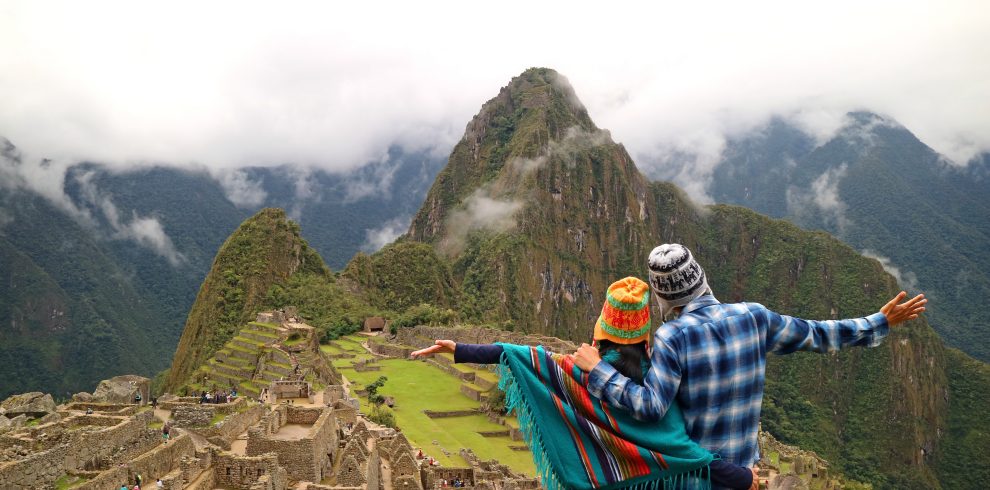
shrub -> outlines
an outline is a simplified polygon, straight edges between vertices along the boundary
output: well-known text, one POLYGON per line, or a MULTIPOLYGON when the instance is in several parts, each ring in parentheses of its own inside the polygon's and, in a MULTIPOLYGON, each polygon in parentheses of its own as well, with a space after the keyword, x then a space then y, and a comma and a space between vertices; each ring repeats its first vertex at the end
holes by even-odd
POLYGON ((397 428, 394 414, 390 409, 376 404, 371 410, 368 419, 380 425, 394 429, 397 428))

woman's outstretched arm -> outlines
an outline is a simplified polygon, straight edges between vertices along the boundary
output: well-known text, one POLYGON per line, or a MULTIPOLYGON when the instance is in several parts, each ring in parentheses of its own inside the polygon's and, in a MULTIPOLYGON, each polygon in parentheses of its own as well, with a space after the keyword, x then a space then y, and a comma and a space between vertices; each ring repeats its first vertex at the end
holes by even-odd
POLYGON ((427 348, 415 351, 409 355, 413 358, 423 357, 441 353, 453 353, 455 363, 493 364, 498 363, 503 352, 503 348, 499 345, 495 344, 467 344, 463 343, 459 344, 450 340, 436 340, 434 345, 427 348))

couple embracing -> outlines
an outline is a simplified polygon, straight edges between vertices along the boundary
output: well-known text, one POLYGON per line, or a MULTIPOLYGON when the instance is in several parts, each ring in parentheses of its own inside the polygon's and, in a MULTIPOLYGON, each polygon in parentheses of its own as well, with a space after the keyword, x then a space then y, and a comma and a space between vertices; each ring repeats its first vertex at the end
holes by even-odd
POLYGON ((569 355, 554 354, 537 347, 497 343, 492 345, 458 344, 449 340, 437 340, 434 346, 411 353, 414 358, 440 352, 453 352, 455 362, 499 364, 500 387, 506 394, 506 408, 515 411, 545 487, 552 489, 577 489, 758 488, 754 466, 760 458, 757 441, 767 352, 786 354, 798 351, 831 352, 847 346, 878 346, 893 326, 916 317, 926 309, 923 294, 902 303, 907 294, 902 292, 872 315, 858 319, 813 321, 781 315, 755 303, 722 304, 713 296, 704 271, 685 246, 667 243, 654 249, 649 256, 649 285, 632 276, 611 284, 591 342, 569 355), (664 321, 651 337, 650 296, 664 321))

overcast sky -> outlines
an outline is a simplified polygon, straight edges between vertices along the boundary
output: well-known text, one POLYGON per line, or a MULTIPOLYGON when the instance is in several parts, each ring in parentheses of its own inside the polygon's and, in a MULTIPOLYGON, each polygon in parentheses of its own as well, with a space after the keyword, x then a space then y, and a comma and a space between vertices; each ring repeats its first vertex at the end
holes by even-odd
POLYGON ((747 131, 776 114, 794 118, 819 135, 834 130, 845 110, 868 109, 892 116, 940 152, 959 162, 990 148, 990 5, 986 1, 880 2, 596 2, 583 6, 568 2, 351 2, 343 9, 340 2, 50 2, 30 0, 0 2, 0 133, 32 157, 97 161, 116 166, 155 163, 225 167, 294 163, 342 171, 381 156, 390 144, 449 151, 481 104, 528 66, 550 66, 568 77, 598 125, 627 147, 637 160, 648 160, 672 149, 703 154, 717 152, 725 136, 747 131))

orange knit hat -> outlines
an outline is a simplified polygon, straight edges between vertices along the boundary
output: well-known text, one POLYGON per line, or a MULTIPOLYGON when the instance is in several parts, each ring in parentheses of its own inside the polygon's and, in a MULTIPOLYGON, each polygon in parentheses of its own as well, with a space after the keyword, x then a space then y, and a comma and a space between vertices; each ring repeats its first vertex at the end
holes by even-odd
POLYGON ((595 341, 606 339, 619 344, 633 344, 644 341, 649 341, 651 330, 649 302, 650 289, 647 283, 635 277, 627 277, 611 284, 607 291, 607 296, 600 316, 596 324, 593 337, 595 341))

